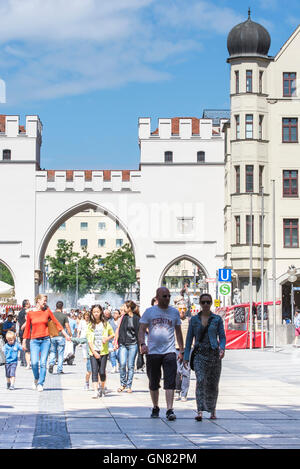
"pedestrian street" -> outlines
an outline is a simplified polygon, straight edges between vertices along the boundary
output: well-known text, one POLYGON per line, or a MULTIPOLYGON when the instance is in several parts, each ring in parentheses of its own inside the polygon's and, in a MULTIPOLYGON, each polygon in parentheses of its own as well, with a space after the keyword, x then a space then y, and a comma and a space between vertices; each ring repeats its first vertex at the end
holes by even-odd
POLYGON ((184 449, 193 451, 199 449, 300 449, 300 403, 299 399, 300 377, 300 350, 290 346, 279 347, 275 353, 271 347, 266 350, 227 350, 223 361, 216 420, 209 420, 210 414, 203 412, 203 422, 195 422, 195 376, 193 372, 187 402, 174 401, 174 409, 177 419, 171 423, 165 419, 166 407, 163 390, 160 391, 160 419, 150 419, 151 404, 146 373, 135 372, 132 394, 116 392, 119 385, 119 373, 112 374, 108 364, 107 385, 110 392, 100 399, 92 399, 93 392, 84 390, 84 367, 81 348, 77 347, 74 365, 64 367, 65 374, 56 376, 56 366, 53 374, 47 374, 43 393, 32 389, 32 371, 18 365, 16 377, 16 389, 12 391, 6 389, 4 367, 0 367, 2 375, 2 384, 0 390, 0 411, 1 449, 133 449, 184 449))

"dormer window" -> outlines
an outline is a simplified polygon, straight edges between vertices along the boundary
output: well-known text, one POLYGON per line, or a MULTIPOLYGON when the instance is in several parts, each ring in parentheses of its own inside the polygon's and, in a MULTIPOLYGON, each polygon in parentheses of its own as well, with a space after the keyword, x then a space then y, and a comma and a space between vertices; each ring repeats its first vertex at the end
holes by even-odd
POLYGON ((172 163, 173 161, 173 152, 169 151, 167 151, 164 153, 164 157, 165 163, 172 163))
POLYGON ((205 152, 203 151, 198 151, 197 154, 197 161, 198 163, 202 163, 205 162, 205 152))
POLYGON ((3 160, 11 160, 11 150, 6 149, 4 150, 3 151, 3 160))

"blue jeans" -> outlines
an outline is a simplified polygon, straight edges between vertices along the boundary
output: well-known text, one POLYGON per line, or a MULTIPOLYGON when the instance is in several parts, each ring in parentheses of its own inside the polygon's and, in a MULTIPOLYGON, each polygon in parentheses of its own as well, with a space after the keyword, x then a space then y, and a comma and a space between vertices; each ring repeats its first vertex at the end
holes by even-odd
POLYGON ((49 359, 49 365, 54 366, 56 357, 56 353, 58 354, 58 358, 57 371, 59 373, 63 371, 64 352, 65 346, 65 338, 62 336, 57 336, 52 338, 51 339, 51 343, 49 359))
POLYGON ((43 385, 46 377, 46 372, 47 360, 50 348, 50 337, 42 337, 44 338, 31 339, 30 343, 30 347, 31 361, 32 369, 35 380, 38 380, 37 385, 43 385))
POLYGON ((120 374, 120 379, 121 385, 131 389, 133 379, 135 359, 138 351, 138 347, 137 343, 132 345, 120 345, 119 350, 120 374), (126 364, 128 368, 128 375, 126 372, 126 364))

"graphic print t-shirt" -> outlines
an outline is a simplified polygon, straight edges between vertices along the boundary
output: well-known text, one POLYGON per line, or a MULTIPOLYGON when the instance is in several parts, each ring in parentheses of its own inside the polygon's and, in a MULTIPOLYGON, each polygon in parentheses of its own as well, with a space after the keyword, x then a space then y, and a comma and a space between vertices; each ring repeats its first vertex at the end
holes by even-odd
POLYGON ((100 324, 96 324, 95 328, 94 337, 94 349, 97 351, 101 351, 103 341, 102 340, 104 328, 102 323, 98 323, 100 324))
POLYGON ((149 329, 148 342, 148 354, 164 354, 176 352, 175 343, 175 326, 181 325, 180 315, 177 309, 170 306, 166 309, 161 309, 157 305, 147 308, 140 320, 140 323, 147 324, 149 329))

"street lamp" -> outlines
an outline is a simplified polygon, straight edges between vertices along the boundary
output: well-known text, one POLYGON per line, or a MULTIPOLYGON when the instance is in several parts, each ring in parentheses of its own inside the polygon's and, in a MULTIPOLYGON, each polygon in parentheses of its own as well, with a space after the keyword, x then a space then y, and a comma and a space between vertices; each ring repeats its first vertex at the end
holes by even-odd
POLYGON ((78 258, 76 261, 76 310, 78 306, 78 286, 79 282, 78 273, 78 258))

